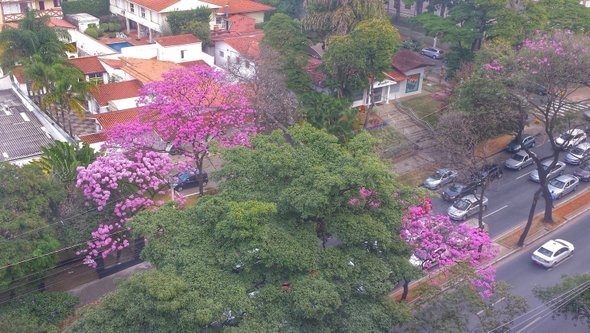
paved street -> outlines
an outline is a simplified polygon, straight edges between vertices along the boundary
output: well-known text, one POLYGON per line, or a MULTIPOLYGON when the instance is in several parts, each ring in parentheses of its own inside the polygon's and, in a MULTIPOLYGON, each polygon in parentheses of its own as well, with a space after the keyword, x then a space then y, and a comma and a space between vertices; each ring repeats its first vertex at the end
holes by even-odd
MULTIPOLYGON (((489 200, 488 208, 484 215, 483 221, 489 226, 489 230, 492 237, 496 237, 518 225, 527 219, 531 205, 534 191, 539 187, 539 184, 529 180, 528 176, 531 171, 536 170, 534 165, 525 168, 519 171, 515 171, 504 169, 504 174, 503 178, 494 182, 488 186, 485 195, 489 200)), ((433 204, 435 211, 441 214, 446 214, 448 208, 451 204, 440 198, 433 198, 433 204)), ((550 147, 548 143, 539 138, 537 141, 537 147, 533 149, 539 156, 547 156, 550 147)), ((536 212, 543 212, 545 205, 545 201, 541 198, 537 203, 536 212)), ((499 164, 511 156, 510 154, 502 152, 498 157, 499 164)), ((576 167, 567 164, 563 174, 571 174, 576 167)), ((589 187, 590 183, 580 182, 577 192, 589 187)), ((568 194, 568 195, 556 202, 568 200, 576 194, 568 194)), ((560 153, 560 160, 563 160, 566 152, 560 153)), ((475 215, 470 219, 476 219, 475 215)), ((442 189, 436 192, 441 193, 442 189)))
POLYGON ((511 257, 499 263, 497 267, 497 280, 507 281, 513 288, 513 293, 527 298, 529 305, 529 310, 537 310, 521 318, 518 326, 511 332, 530 333, 541 333, 546 332, 550 333, 561 332, 567 333, 588 332, 590 328, 581 321, 576 327, 572 321, 561 318, 553 320, 549 311, 532 293, 532 289, 536 286, 547 287, 558 283, 562 275, 571 275, 590 272, 590 256, 586 255, 590 252, 590 242, 587 241, 590 234, 590 212, 586 212, 573 220, 557 231, 540 239, 511 257), (560 238, 572 242, 576 248, 574 256, 551 269, 546 269, 534 264, 531 260, 531 253, 546 241, 554 238, 560 238))

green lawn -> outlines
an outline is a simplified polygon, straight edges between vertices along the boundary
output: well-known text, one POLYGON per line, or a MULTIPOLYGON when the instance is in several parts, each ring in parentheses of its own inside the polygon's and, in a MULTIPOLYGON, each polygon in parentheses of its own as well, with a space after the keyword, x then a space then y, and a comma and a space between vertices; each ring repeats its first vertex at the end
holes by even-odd
POLYGON ((390 126, 385 126, 380 128, 369 131, 374 137, 378 138, 381 142, 378 146, 378 151, 381 158, 386 159, 393 159, 398 156, 406 152, 407 152, 413 148, 412 143, 408 141, 405 137, 396 131, 390 126))
POLYGON ((442 106, 440 102, 436 100, 429 95, 423 95, 400 102, 401 105, 406 108, 411 109, 417 117, 424 121, 428 123, 433 127, 435 126, 438 120, 438 114, 442 106))

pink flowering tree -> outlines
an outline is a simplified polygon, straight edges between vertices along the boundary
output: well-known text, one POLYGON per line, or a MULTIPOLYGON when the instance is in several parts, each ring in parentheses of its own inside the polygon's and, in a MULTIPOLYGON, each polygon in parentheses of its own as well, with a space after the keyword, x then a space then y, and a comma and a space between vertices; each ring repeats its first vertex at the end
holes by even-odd
POLYGON ((157 194, 164 194, 168 187, 168 175, 174 167, 167 154, 150 151, 139 150, 127 154, 115 153, 97 158, 94 162, 86 167, 79 167, 77 171, 77 179, 76 186, 81 189, 86 199, 95 204, 100 211, 112 206, 117 219, 109 223, 101 224, 91 235, 92 240, 87 242, 87 249, 80 251, 79 254, 86 254, 85 262, 91 266, 96 268, 96 258, 100 256, 104 258, 114 251, 121 250, 129 245, 126 235, 127 229, 124 225, 126 221, 139 211, 163 204, 153 200, 157 194))
MULTIPOLYGON (((182 151, 193 163, 198 173, 203 173, 203 161, 209 152, 213 141, 223 146, 249 145, 249 136, 257 131, 255 124, 254 111, 249 105, 247 92, 243 86, 228 81, 223 73, 207 66, 196 66, 171 71, 162 76, 162 80, 146 84, 140 92, 139 105, 143 113, 139 119, 115 128, 109 132, 108 146, 129 149, 152 149, 160 138, 170 149, 182 151)), ((201 184, 200 193, 204 192, 201 184)))
POLYGON ((450 267, 460 263, 465 263, 472 267, 476 273, 475 277, 471 278, 471 283, 480 293, 484 297, 491 295, 494 286, 495 270, 493 266, 488 264, 489 260, 494 258, 498 252, 487 232, 479 228, 470 226, 466 224, 455 224, 445 215, 434 215, 432 209, 432 204, 429 198, 425 198, 422 205, 410 207, 403 219, 401 238, 406 241, 417 257, 423 262, 422 269, 429 274, 430 268, 436 265, 440 267, 450 267))

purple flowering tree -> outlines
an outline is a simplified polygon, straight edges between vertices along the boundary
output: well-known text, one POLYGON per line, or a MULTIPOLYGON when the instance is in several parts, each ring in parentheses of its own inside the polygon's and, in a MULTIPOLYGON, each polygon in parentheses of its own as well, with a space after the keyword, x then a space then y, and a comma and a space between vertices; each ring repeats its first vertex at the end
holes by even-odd
MULTIPOLYGON (((248 92, 245 87, 228 81, 223 73, 207 66, 195 66, 171 71, 163 75, 162 80, 146 84, 140 92, 139 105, 143 113, 137 120, 117 127, 110 131, 107 146, 128 149, 152 149, 159 139, 163 140, 170 149, 183 152, 185 156, 194 162, 194 168, 199 173, 203 173, 203 162, 210 150, 213 141, 225 146, 249 145, 250 136, 257 131, 254 117, 255 113, 248 102, 248 92)), ((201 184, 200 193, 204 192, 201 184)))
POLYGON ((431 273, 430 269, 435 265, 442 267, 450 267, 462 263, 469 264, 475 271, 476 275, 470 279, 472 286, 477 289, 482 297, 487 297, 491 295, 494 287, 495 273, 495 268, 487 263, 498 254, 498 248, 494 245, 487 232, 480 228, 462 224, 457 225, 451 222, 448 216, 433 214, 430 198, 425 198, 422 205, 409 207, 407 212, 403 219, 402 229, 400 234, 417 256, 424 262, 421 268, 427 273, 431 273))
POLYGON ((78 252, 86 255, 85 262, 95 268, 97 256, 107 257, 111 253, 123 249, 129 245, 126 235, 127 228, 124 226, 125 222, 140 210, 147 209, 161 205, 162 201, 154 202, 154 197, 158 194, 164 194, 168 187, 168 175, 174 167, 167 154, 150 151, 139 150, 129 154, 115 153, 100 157, 94 162, 86 167, 79 167, 77 171, 77 179, 76 186, 81 189, 86 199, 95 204, 100 212, 113 203, 113 210, 117 220, 107 223, 101 224, 91 235, 92 240, 87 242, 87 249, 78 252))

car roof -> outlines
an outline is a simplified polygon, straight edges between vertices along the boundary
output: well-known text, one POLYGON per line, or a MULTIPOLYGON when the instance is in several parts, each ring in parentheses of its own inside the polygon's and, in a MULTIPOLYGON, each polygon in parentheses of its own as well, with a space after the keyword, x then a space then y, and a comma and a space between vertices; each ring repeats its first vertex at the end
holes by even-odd
POLYGON ((574 147, 579 148, 580 148, 584 150, 586 150, 590 148, 590 142, 583 142, 579 144, 574 147))
POLYGON ((585 131, 581 130, 583 129, 578 128, 574 128, 569 130, 565 132, 564 131, 564 135, 566 133, 576 135, 574 134, 579 134, 585 131))
POLYGON ((563 247, 567 245, 552 239, 543 244, 542 246, 552 252, 554 252, 563 247))
MULTIPOLYGON (((546 159, 541 162, 541 163, 543 166, 547 166, 551 165, 551 164, 553 161, 553 159, 551 158, 547 159, 546 159)), ((565 164, 564 162, 558 160, 556 163, 556 165, 565 164)))
POLYGON ((528 156, 529 155, 526 151, 522 150, 520 151, 515 153, 514 155, 528 156))
POLYGON ((564 182, 577 178, 575 176, 568 174, 565 175, 562 175, 555 178, 557 180, 564 182))
MULTIPOLYGON (((464 196, 458 200, 464 200, 468 201, 472 203, 478 201, 478 199, 474 194, 471 194, 464 196)), ((484 200, 487 198, 483 197, 483 201, 484 200)))

